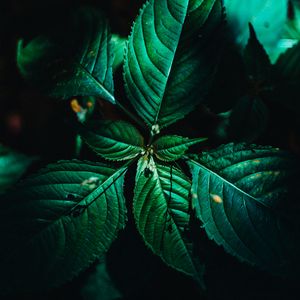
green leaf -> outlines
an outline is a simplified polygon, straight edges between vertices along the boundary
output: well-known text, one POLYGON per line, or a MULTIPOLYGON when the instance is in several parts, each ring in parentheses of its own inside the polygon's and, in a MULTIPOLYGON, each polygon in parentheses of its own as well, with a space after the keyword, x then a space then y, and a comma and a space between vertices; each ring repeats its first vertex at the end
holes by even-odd
POLYGON ((263 47, 258 40, 256 36, 255 30, 251 24, 249 24, 249 28, 250 34, 249 40, 244 50, 244 62, 247 74, 252 80, 258 81, 262 81, 267 80, 270 74, 271 68, 271 63, 267 54, 263 47))
POLYGON ((192 191, 194 208, 197 216, 202 222, 208 236, 227 251, 241 260, 260 267, 276 274, 283 276, 294 272, 299 274, 299 207, 299 190, 298 186, 299 170, 299 161, 285 153, 275 148, 241 144, 227 144, 217 149, 194 157, 188 161, 193 177, 192 191))
POLYGON ((247 43, 249 36, 248 24, 251 23, 255 29, 258 38, 268 54, 272 58, 272 62, 276 60, 278 53, 278 47, 287 19, 288 1, 284 0, 250 0, 246 1, 236 0, 224 0, 228 25, 234 36, 235 42, 243 48, 247 43))
POLYGON ((189 179, 180 171, 176 168, 155 163, 152 157, 149 159, 143 157, 139 160, 136 178, 133 205, 133 211, 137 227, 145 242, 155 254, 159 255, 166 264, 182 272, 202 281, 203 269, 197 265, 192 253, 192 245, 187 236, 190 218, 189 210, 190 206, 189 199, 189 193, 191 185, 189 179))
POLYGON ((127 46, 124 67, 124 77, 127 94, 132 104, 138 113, 152 130, 153 135, 158 133, 160 128, 165 127, 175 122, 193 110, 194 106, 202 100, 202 96, 206 93, 216 66, 217 54, 220 49, 220 37, 217 47, 213 41, 218 38, 217 32, 223 17, 221 0, 176 0, 172 1, 164 0, 149 0, 141 11, 134 24, 127 46))
POLYGON ((103 15, 92 9, 85 8, 78 11, 68 23, 71 28, 60 28, 61 32, 55 32, 55 34, 46 36, 41 36, 33 40, 24 46, 23 40, 19 42, 17 52, 17 62, 20 72, 24 78, 30 81, 38 87, 44 92, 54 97, 66 99, 75 96, 95 96, 100 97, 115 104, 112 71, 112 67, 114 59, 108 23, 103 15))
POLYGON ((114 300, 121 299, 122 295, 115 285, 107 269, 107 264, 106 259, 104 259, 98 263, 93 270, 90 271, 87 277, 83 283, 83 287, 81 289, 80 293, 83 300, 114 300))
POLYGON ((113 34, 111 38, 111 41, 113 45, 114 53, 113 71, 115 71, 123 64, 124 58, 124 54, 126 46, 126 43, 127 39, 123 37, 116 34, 113 34))
POLYGON ((101 122, 90 122, 82 132, 82 136, 85 142, 90 146, 92 150, 106 159, 111 160, 124 160, 131 159, 139 155, 143 150, 144 142, 143 138, 135 127, 129 123, 122 121, 105 121, 101 122))
POLYGON ((297 81, 298 85, 300 81, 300 63, 299 65, 300 59, 300 43, 297 43, 295 46, 289 49, 283 54, 281 55, 275 65, 278 70, 278 72, 284 76, 286 78, 292 81, 298 80, 297 81))
POLYGON ((234 108, 233 108, 229 118, 229 126, 228 130, 229 134, 231 140, 242 142, 253 142, 264 133, 267 127, 269 120, 269 110, 261 99, 257 97, 245 96, 239 100, 234 108))
POLYGON ((73 160, 50 165, 36 175, 29 178, 19 185, 17 189, 2 199, 0 214, 2 245, 0 249, 0 267, 1 293, 12 293, 36 291, 40 291, 58 286, 72 279, 107 251, 120 229, 124 228, 126 219, 126 211, 123 190, 124 175, 126 171, 126 166, 116 169, 107 165, 73 160))
POLYGON ((5 147, 0 144, 0 194, 17 182, 22 176, 30 165, 35 159, 35 158, 27 156, 17 152, 11 150, 5 147))
POLYGON ((207 138, 203 138, 191 139, 184 137, 179 136, 175 136, 171 135, 173 136, 163 136, 156 140, 153 144, 154 149, 154 153, 158 159, 165 161, 173 161, 178 159, 182 157, 183 154, 187 151, 189 147, 197 143, 203 142, 203 141, 207 140, 207 138))

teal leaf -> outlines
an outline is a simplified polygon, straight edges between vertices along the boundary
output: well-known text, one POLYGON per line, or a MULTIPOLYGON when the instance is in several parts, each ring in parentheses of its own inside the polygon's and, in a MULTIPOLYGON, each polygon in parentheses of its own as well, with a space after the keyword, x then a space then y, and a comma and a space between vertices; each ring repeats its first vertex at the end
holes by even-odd
POLYGON ((224 4, 226 9, 226 14, 229 27, 233 34, 235 40, 238 45, 244 48, 249 38, 249 32, 248 25, 250 22, 253 26, 257 35, 258 39, 262 44, 273 62, 277 59, 279 43, 283 33, 287 19, 288 1, 286 0, 224 0, 224 4))
POLYGON ((221 47, 219 38, 217 48, 214 42, 218 36, 217 32, 223 19, 222 1, 216 0, 201 1, 197 0, 150 0, 144 6, 136 20, 127 44, 124 66, 124 73, 125 87, 129 98, 136 111, 144 120, 152 131, 152 134, 157 134, 162 127, 168 126, 192 111, 195 106, 207 91, 210 85, 218 57, 218 52, 221 47))
POLYGON ((117 169, 104 164, 100 164, 71 160, 50 165, 45 169, 21 183, 16 189, 2 199, 0 214, 2 245, 0 249, 0 267, 1 293, 13 293, 37 291, 41 291, 61 285, 70 280, 84 270, 99 257, 103 256, 117 236, 118 231, 125 226, 126 216, 125 199, 123 193, 124 176, 127 166, 117 169))
POLYGON ((0 194, 15 184, 22 176, 33 162, 35 158, 27 156, 18 152, 9 149, 5 147, 0 144, 0 194))
POLYGON ((230 139, 241 142, 253 142, 263 134, 267 128, 269 120, 269 111, 267 107, 264 103, 259 97, 245 96, 239 100, 235 106, 232 110, 229 118, 228 131, 230 139))
POLYGON ((300 82, 300 45, 299 41, 296 45, 289 49, 283 54, 281 55, 275 65, 278 71, 282 75, 287 79, 288 79, 292 81, 296 81, 300 82))
POLYGON ((168 265, 197 279, 202 283, 203 267, 199 266, 193 254, 192 245, 186 234, 188 229, 190 218, 190 209, 189 193, 191 185, 189 179, 180 171, 174 167, 158 164, 151 158, 142 157, 138 163, 138 167, 134 194, 133 207, 134 216, 138 230, 142 236, 147 246, 168 265))
POLYGON ((124 54, 126 46, 126 41, 127 39, 121 36, 116 34, 112 34, 111 41, 113 45, 114 53, 113 70, 114 71, 115 71, 123 64, 124 58, 124 54))
POLYGON ((55 38, 50 36, 41 36, 32 40, 25 46, 23 41, 19 41, 17 52, 17 62, 21 75, 30 82, 34 84, 44 92, 53 97, 66 99, 75 96, 95 96, 100 97, 115 104, 113 79, 112 74, 112 67, 114 59, 110 33, 108 23, 104 16, 96 11, 91 9, 85 8, 78 11, 69 22, 70 28, 63 27, 59 33, 56 32, 55 38))
POLYGON ((282 276, 294 273, 299 273, 299 202, 299 191, 297 181, 299 177, 299 161, 286 153, 270 147, 240 144, 228 144, 211 151, 187 160, 193 176, 192 191, 193 204, 197 216, 202 222, 208 236, 218 244, 223 246, 227 252, 248 263, 282 276))
POLYGON ((131 159, 139 155, 144 149, 144 142, 143 138, 136 128, 132 125, 124 121, 105 121, 101 122, 92 122, 88 123, 86 127, 82 131, 81 135, 84 140, 89 147, 98 154, 104 158, 110 160, 124 160, 131 159))
POLYGON ((244 62, 246 70, 248 76, 251 80, 260 81, 267 80, 270 75, 271 67, 271 63, 267 54, 260 42, 258 40, 256 36, 255 30, 251 24, 249 24, 250 35, 249 40, 244 50, 244 62))
POLYGON ((156 140, 153 144, 154 149, 154 153, 158 159, 162 160, 163 161, 174 161, 182 157, 183 154, 187 151, 189 147, 193 145, 204 141, 208 139, 207 138, 203 138, 191 139, 184 137, 172 135, 173 136, 163 136, 156 140))

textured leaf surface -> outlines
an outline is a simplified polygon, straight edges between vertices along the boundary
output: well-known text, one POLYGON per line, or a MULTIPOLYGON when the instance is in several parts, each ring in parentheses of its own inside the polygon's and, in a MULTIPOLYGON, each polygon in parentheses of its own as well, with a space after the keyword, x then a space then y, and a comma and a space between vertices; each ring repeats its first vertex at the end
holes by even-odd
POLYGON ((155 163, 152 157, 149 161, 144 157, 139 160, 136 178, 136 182, 133 205, 134 215, 137 227, 145 242, 155 254, 159 255, 165 263, 172 267, 189 275, 202 279, 202 271, 195 262, 192 253, 192 246, 186 236, 190 218, 189 211, 189 193, 191 185, 188 178, 176 168, 155 163))
POLYGON ((216 30, 222 21, 222 6, 220 0, 176 0, 172 1, 166 0, 150 0, 144 6, 136 20, 129 38, 124 66, 124 77, 128 96, 139 115, 143 118, 150 128, 154 125, 165 127, 183 117, 193 109, 208 88, 217 60, 216 50, 222 47, 215 47, 213 40, 216 36, 216 30))
POLYGON ((71 279, 106 252, 120 229, 124 227, 126 217, 125 212, 125 200, 123 194, 123 186, 125 167, 117 169, 105 165, 78 161, 63 161, 49 166, 36 175, 29 178, 18 186, 16 190, 2 199, 0 214, 2 245, 0 249, 0 264, 1 292, 39 291, 60 285, 71 279))
POLYGON ((0 193, 4 192, 8 188, 17 182, 25 172, 30 165, 34 160, 34 158, 29 157, 20 153, 13 151, 0 145, 0 193))
POLYGON ((83 131, 82 136, 85 141, 96 153, 109 160, 124 160, 133 158, 140 154, 143 150, 144 142, 143 138, 135 127, 129 123, 122 121, 107 121, 103 122, 94 122, 87 125, 87 126, 83 131))
POLYGON ((289 273, 299 273, 299 190, 297 186, 297 178, 299 178, 299 162, 285 153, 273 148, 267 147, 228 144, 217 149, 194 158, 188 162, 192 172, 193 178, 192 190, 193 196, 193 205, 209 237, 222 246, 231 254, 244 261, 283 276, 289 273))
POLYGON ((240 99, 232 110, 229 120, 229 126, 228 130, 229 134, 231 140, 242 142, 252 142, 254 141, 263 134, 267 127, 269 120, 269 110, 261 99, 257 97, 246 96, 240 99))
POLYGON ((114 71, 115 71, 122 65, 124 58, 124 54, 126 45, 126 41, 127 39, 119 35, 115 34, 113 34, 111 38, 111 41, 113 45, 114 57, 113 66, 112 66, 114 71))
POLYGON ((156 155, 160 160, 167 161, 173 161, 178 159, 182 157, 183 154, 187 151, 189 147, 197 143, 207 140, 207 138, 190 139, 185 137, 177 136, 163 136, 157 140, 153 143, 155 156, 156 155))
POLYGON ((71 26, 66 28, 65 26, 55 33, 55 38, 48 36, 41 36, 31 41, 24 47, 22 42, 19 43, 17 55, 17 61, 19 69, 23 77, 34 83, 44 92, 54 97, 61 98, 69 98, 73 96, 98 96, 111 102, 115 103, 113 94, 114 90, 112 74, 113 56, 113 52, 108 24, 105 18, 99 12, 86 8, 78 11, 70 22, 71 26))

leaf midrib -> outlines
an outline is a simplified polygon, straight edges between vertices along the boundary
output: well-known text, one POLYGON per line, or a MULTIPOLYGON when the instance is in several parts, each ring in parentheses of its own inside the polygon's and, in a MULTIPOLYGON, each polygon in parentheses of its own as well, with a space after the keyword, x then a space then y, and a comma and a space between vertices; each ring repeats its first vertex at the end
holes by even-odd
POLYGON ((234 189, 238 191, 245 196, 251 199, 265 208, 266 208, 269 210, 274 211, 274 209, 270 206, 268 205, 264 202, 255 197, 254 197, 241 189, 226 179, 221 176, 217 173, 209 169, 200 163, 190 158, 185 156, 184 158, 188 161, 194 164, 217 177, 222 181, 227 184, 231 186, 234 189))
MULTIPOLYGON (((98 187, 84 198, 78 202, 77 201, 75 206, 67 210, 51 222, 46 226, 42 228, 42 229, 27 240, 26 240, 24 244, 27 245, 33 241, 38 237, 44 232, 48 230, 53 226, 54 226, 59 222, 63 221, 63 218, 69 215, 73 209, 74 210, 77 207, 82 204, 83 200, 84 201, 86 202, 86 198, 91 197, 95 192, 99 193, 99 190, 101 190, 100 194, 94 197, 94 199, 100 196, 101 196, 102 188, 103 188, 104 191, 106 189, 102 187, 104 185, 119 172, 122 170, 121 175, 120 173, 119 177, 126 171, 128 166, 135 161, 133 160, 130 161, 120 168, 110 176, 98 187)), ((7 258, 5 259, 11 259, 14 255, 18 253, 18 249, 15 249, 15 251, 11 251, 7 258)), ((74 201, 70 201, 68 202, 73 202, 74 204, 74 201)), ((87 205, 89 204, 84 204, 87 205)))

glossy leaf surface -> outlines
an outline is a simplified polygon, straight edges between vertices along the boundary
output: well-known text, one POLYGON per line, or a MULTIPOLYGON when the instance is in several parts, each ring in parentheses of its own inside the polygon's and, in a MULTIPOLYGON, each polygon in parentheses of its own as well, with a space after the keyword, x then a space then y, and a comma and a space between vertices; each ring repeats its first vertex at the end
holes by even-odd
POLYGON ((173 161, 178 159, 181 158, 183 154, 187 151, 189 147, 197 143, 203 142, 204 141, 208 139, 206 138, 190 139, 185 137, 177 136, 174 135, 170 136, 163 136, 161 137, 153 143, 154 148, 154 152, 157 158, 164 161, 173 161))
POLYGON ((221 1, 217 0, 202 1, 198 0, 150 0, 144 6, 135 22, 128 42, 124 66, 124 77, 128 96, 135 109, 151 129, 155 126, 161 128, 170 125, 190 112, 202 98, 208 88, 213 73, 215 69, 218 50, 222 47, 213 47, 216 34, 223 17, 221 1))
POLYGON ((144 142, 143 138, 135 127, 129 123, 122 121, 105 121, 103 122, 92 122, 86 126, 82 132, 82 136, 85 142, 90 146, 92 150, 106 159, 111 160, 124 160, 133 158, 140 154, 143 150, 144 142))
POLYGON ((156 163, 151 157, 149 160, 144 157, 139 160, 135 188, 133 206, 134 215, 137 227, 145 242, 155 254, 159 255, 166 264, 201 281, 202 279, 203 268, 201 268, 193 257, 192 244, 187 238, 186 234, 190 219, 189 211, 190 205, 189 201, 190 181, 183 173, 174 167, 166 166, 156 163))
POLYGON ((248 263, 282 276, 299 272, 299 206, 299 192, 296 184, 299 173, 299 165, 298 161, 290 157, 287 153, 268 147, 251 146, 242 144, 228 144, 210 152, 204 153, 188 161, 193 177, 192 191, 193 195, 193 204, 197 216, 201 221, 209 237, 231 254, 248 263))
POLYGON ((50 165, 45 169, 21 183, 16 190, 7 195, 2 200, 0 214, 2 245, 0 249, 0 261, 1 267, 0 276, 2 284, 1 291, 5 293, 31 291, 40 291, 63 284, 76 276, 80 271, 84 270, 98 258, 104 255, 117 235, 118 231, 125 226, 126 217, 125 200, 123 194, 123 184, 126 168, 115 169, 107 165, 72 160, 50 165))

